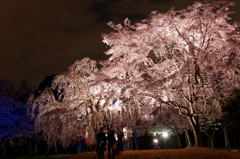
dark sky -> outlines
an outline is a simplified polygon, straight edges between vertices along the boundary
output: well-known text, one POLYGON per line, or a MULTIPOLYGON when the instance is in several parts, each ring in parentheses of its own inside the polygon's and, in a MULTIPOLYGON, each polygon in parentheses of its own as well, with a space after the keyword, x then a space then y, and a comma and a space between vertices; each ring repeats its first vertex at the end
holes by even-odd
MULTIPOLYGON (((0 79, 6 79, 14 81, 19 81, 25 79, 29 81, 35 87, 43 80, 45 76, 53 74, 61 73, 67 70, 67 67, 77 60, 87 56, 93 59, 103 59, 106 48, 102 41, 101 34, 110 31, 106 24, 110 20, 120 24, 126 17, 130 18, 134 23, 141 19, 146 18, 151 11, 156 10, 160 12, 165 12, 175 5, 175 9, 182 9, 189 5, 193 4, 194 0, 0 0, 0 75, 0 79)), ((236 4, 234 8, 237 12, 235 18, 240 20, 240 11, 236 9, 240 7, 240 0, 235 0, 236 4)))

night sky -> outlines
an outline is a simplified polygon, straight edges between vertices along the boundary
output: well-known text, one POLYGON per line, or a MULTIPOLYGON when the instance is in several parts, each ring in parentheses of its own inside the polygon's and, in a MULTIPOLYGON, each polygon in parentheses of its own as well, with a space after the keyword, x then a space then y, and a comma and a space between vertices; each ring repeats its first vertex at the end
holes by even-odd
MULTIPOLYGON (((156 10, 160 12, 165 12, 172 8, 181 9, 185 8, 189 5, 193 4, 194 0, 0 0, 0 47, 1 51, 0 62, 0 79, 6 79, 16 82, 23 79, 28 80, 35 88, 43 80, 45 76, 55 74, 61 73, 67 70, 68 66, 72 64, 77 60, 87 56, 93 59, 98 60, 106 58, 103 53, 107 48, 102 42, 101 34, 111 31, 105 23, 112 21, 116 23, 121 23, 127 16, 133 22, 137 22, 149 15, 151 11, 156 10)), ((235 20, 240 20, 240 11, 236 8, 240 8, 240 0, 235 0, 236 5, 233 9, 236 11, 235 20)))

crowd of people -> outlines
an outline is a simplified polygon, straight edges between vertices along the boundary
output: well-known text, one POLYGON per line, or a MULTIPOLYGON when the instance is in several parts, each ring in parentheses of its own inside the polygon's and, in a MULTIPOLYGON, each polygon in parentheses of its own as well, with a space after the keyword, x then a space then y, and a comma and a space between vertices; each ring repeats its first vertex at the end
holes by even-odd
POLYGON ((122 144, 123 133, 117 134, 112 126, 111 125, 106 129, 105 129, 102 127, 99 132, 98 132, 96 137, 97 141, 97 151, 98 157, 99 159, 103 159, 104 157, 104 153, 107 149, 108 154, 108 158, 110 159, 114 159, 115 154, 118 150, 119 151, 123 150, 123 142, 122 144))
MULTIPOLYGON (((84 131, 83 135, 79 138, 80 144, 79 142, 78 152, 83 152, 92 151, 96 150, 97 154, 97 156, 99 159, 103 159, 104 157, 104 153, 106 150, 108 157, 108 159, 114 159, 115 155, 121 151, 127 150, 130 149, 130 148, 129 144, 131 143, 132 138, 133 137, 129 136, 131 138, 127 139, 127 132, 124 133, 124 129, 123 131, 116 131, 112 125, 107 125, 109 126, 105 126, 99 127, 94 140, 96 141, 95 144, 89 142, 90 140, 88 139, 94 137, 92 136, 86 131, 84 131)), ((131 148, 135 148, 133 147, 131 147, 131 148)))

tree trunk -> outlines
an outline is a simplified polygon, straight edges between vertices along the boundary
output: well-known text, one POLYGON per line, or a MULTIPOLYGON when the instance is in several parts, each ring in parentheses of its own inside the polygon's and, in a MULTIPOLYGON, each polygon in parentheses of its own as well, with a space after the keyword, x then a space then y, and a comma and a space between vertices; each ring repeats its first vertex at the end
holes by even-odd
POLYGON ((228 134, 227 129, 225 124, 224 122, 223 128, 224 134, 225 148, 229 150, 230 150, 230 147, 228 134))
POLYGON ((5 159, 6 157, 6 143, 7 142, 3 141, 3 158, 5 159))
POLYGON ((33 156, 32 149, 32 139, 28 138, 27 139, 28 153, 29 158, 30 157, 33 156))
POLYGON ((214 148, 214 138, 213 137, 209 138, 210 140, 210 144, 211 148, 214 148))
POLYGON ((180 136, 181 135, 177 134, 177 139, 178 147, 180 150, 181 147, 181 143, 180 136))
POLYGON ((34 145, 34 156, 37 156, 38 154, 38 140, 36 138, 34 145))
POLYGON ((207 139, 208 143, 208 147, 213 148, 214 148, 214 137, 216 129, 216 127, 214 127, 214 129, 211 135, 211 137, 209 133, 209 128, 204 132, 207 137, 208 141, 207 139))
POLYGON ((208 136, 207 137, 207 147, 209 147, 210 149, 211 145, 210 140, 208 136))
POLYGON ((199 122, 198 117, 194 116, 190 116, 189 118, 191 126, 192 126, 194 137, 194 146, 197 147, 203 147, 203 143, 200 129, 199 124, 199 122))
POLYGON ((187 141, 187 145, 186 143, 187 147, 192 147, 192 143, 187 130, 185 128, 184 130, 186 135, 187 141))
POLYGON ((55 155, 58 154, 58 150, 56 149, 58 149, 57 146, 57 142, 56 140, 54 145, 55 151, 55 155))
POLYGON ((46 150, 46 158, 48 158, 50 149, 49 145, 47 145, 46 150))

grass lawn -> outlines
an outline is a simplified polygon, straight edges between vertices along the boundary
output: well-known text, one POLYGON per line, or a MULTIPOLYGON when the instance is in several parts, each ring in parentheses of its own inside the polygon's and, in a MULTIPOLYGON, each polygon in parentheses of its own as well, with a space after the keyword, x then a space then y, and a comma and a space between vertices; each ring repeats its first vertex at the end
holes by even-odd
MULTIPOLYGON (((184 148, 186 149, 182 149, 154 150, 147 150, 129 151, 125 151, 121 152, 115 156, 115 159, 240 159, 240 152, 236 152, 220 149, 200 148, 184 148)), ((75 155, 69 155, 61 158, 64 159, 97 159, 97 157, 96 152, 88 152, 84 153, 80 153, 75 155)), ((107 159, 108 158, 107 153, 106 151, 103 158, 107 159)))
MULTIPOLYGON (((127 151, 123 151, 115 155, 115 159, 240 159, 240 153, 238 149, 235 149, 231 151, 226 150, 222 149, 199 148, 198 148, 187 148, 183 149, 179 149, 149 150, 144 150, 130 151, 132 150, 127 151)), ((97 159, 97 155, 96 152, 87 152, 83 153, 69 155, 49 155, 48 159, 97 159)), ((44 159, 47 157, 45 156, 38 156, 34 157, 7 157, 7 159, 44 159)), ((106 151, 103 158, 108 159, 107 152, 106 151)))
MULTIPOLYGON (((43 156, 29 157, 25 156, 21 157, 8 157, 5 159, 44 159, 47 157, 45 155, 43 156)), ((60 159, 64 157, 65 156, 67 155, 62 156, 64 155, 49 155, 49 157, 47 158, 52 159, 60 159)))

